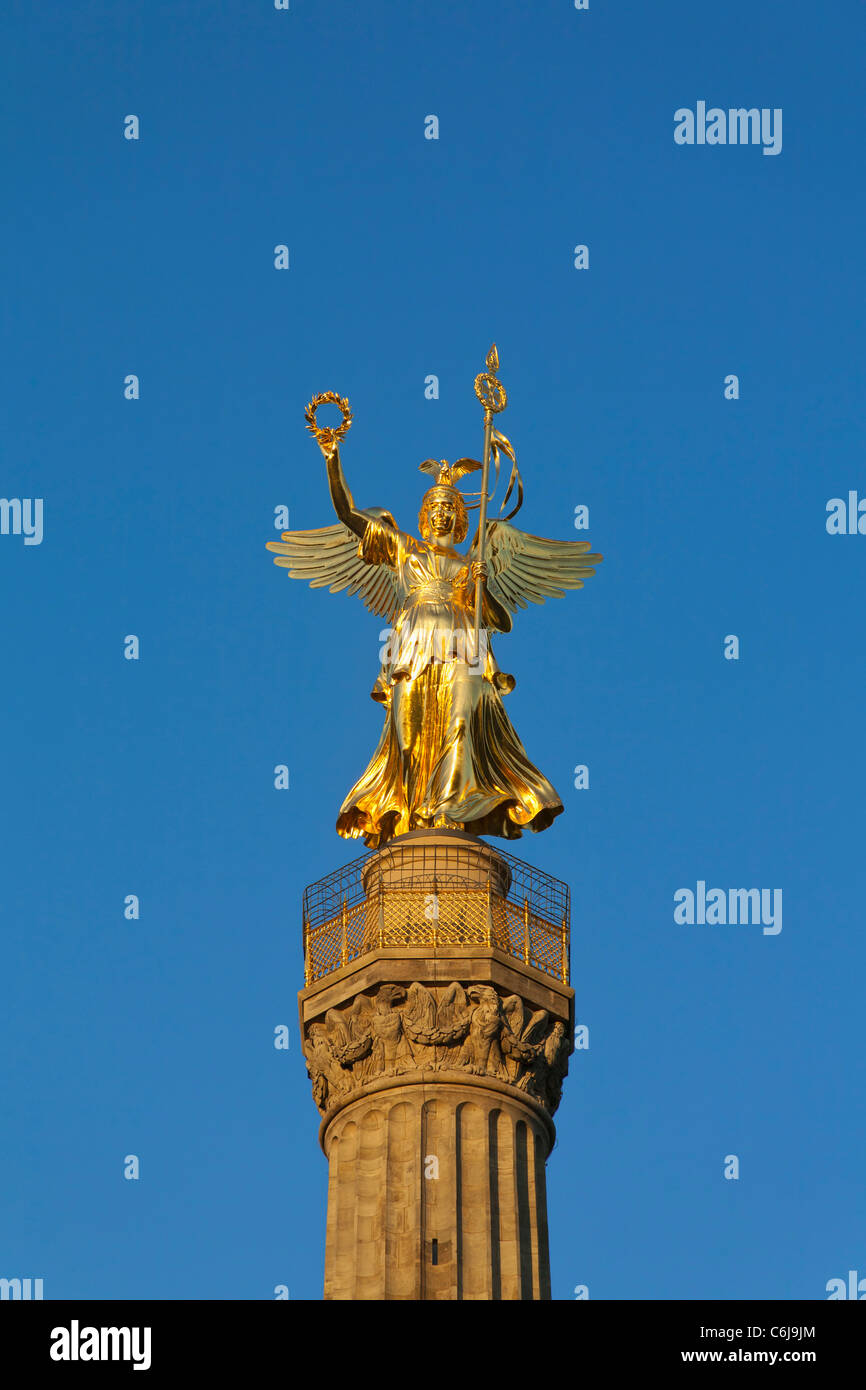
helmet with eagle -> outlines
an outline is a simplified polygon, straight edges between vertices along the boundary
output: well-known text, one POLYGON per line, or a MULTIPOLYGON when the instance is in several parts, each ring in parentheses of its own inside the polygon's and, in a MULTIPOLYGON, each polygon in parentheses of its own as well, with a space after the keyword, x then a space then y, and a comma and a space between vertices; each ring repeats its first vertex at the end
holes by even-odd
POLYGON ((478 460, 463 458, 450 465, 447 460, 426 460, 419 466, 419 470, 433 476, 437 482, 425 493, 418 517, 418 522, 421 535, 427 540, 430 534, 429 513, 436 501, 446 501, 454 507, 456 515, 454 539, 458 545, 467 537, 469 521, 467 506, 462 494, 455 484, 460 478, 482 466, 478 460))

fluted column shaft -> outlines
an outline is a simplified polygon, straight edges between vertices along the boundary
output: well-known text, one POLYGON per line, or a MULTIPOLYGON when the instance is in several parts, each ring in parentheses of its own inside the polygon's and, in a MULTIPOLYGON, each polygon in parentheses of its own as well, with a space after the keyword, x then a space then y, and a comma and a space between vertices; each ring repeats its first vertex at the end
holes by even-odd
POLYGON ((544 1167, 551 1140, 551 1124, 533 1103, 478 1083, 450 1083, 431 1076, 429 1080, 393 1085, 350 1101, 333 1116, 324 1128, 323 1143, 330 1164, 324 1298, 344 1300, 487 1300, 550 1299, 550 1288, 544 1167))

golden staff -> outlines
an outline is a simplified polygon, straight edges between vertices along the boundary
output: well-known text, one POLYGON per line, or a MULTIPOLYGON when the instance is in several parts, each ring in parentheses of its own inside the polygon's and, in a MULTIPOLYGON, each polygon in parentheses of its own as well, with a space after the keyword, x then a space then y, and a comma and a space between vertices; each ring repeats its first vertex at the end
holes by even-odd
MULTIPOLYGON (((479 516, 478 562, 484 564, 486 548, 486 526, 490 456, 493 427, 493 416, 503 411, 507 404, 507 395, 504 387, 498 379, 499 358, 497 349, 494 343, 486 357, 487 372, 477 374, 474 384, 475 394, 484 408, 484 435, 482 465, 482 477, 479 516)), ((477 661, 479 650, 482 608, 483 580, 479 577, 476 582, 474 627, 475 631, 475 655, 477 661)))

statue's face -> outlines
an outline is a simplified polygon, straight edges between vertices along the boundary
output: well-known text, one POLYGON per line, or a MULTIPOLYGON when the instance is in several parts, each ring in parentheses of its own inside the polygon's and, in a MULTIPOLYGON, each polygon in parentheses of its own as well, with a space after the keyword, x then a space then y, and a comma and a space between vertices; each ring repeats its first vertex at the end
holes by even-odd
POLYGON ((431 534, 435 540, 441 543, 450 542, 453 538, 457 520, 457 512, 454 504, 444 499, 436 499, 430 508, 428 514, 428 523, 431 534))

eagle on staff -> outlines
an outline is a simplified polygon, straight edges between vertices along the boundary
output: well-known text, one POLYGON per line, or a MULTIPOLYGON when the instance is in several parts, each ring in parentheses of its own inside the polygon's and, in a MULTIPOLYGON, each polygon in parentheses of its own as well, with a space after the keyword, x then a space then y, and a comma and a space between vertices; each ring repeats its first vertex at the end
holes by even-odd
POLYGON ((281 541, 266 542, 277 564, 312 586, 355 594, 390 626, 372 698, 384 705, 385 719, 381 737, 369 765, 343 801, 336 823, 338 833, 376 848, 396 836, 423 828, 441 828, 512 839, 547 828, 564 807, 554 788, 530 760, 506 713, 502 697, 514 688, 514 677, 500 669, 492 651, 491 634, 510 632, 515 611, 580 587, 603 557, 590 552, 590 543, 537 538, 509 523, 522 503, 522 483, 511 443, 493 427, 493 417, 505 408, 507 396, 498 376, 499 358, 494 344, 474 388, 484 408, 484 460, 427 460, 419 466, 436 480, 424 495, 418 519, 420 538, 403 531, 385 508, 357 508, 345 478, 338 448, 352 421, 348 400, 330 391, 314 398, 306 412, 307 425, 325 458, 330 494, 339 522, 317 530, 283 532, 281 541), (501 455, 513 465, 499 513, 515 498, 513 510, 488 522, 490 456, 498 480, 501 455), (457 550, 469 534, 469 507, 457 482, 481 468, 478 529, 466 555, 457 550), (336 404, 344 417, 338 427, 319 427, 315 413, 321 404, 336 404))

